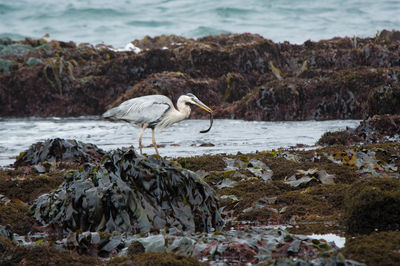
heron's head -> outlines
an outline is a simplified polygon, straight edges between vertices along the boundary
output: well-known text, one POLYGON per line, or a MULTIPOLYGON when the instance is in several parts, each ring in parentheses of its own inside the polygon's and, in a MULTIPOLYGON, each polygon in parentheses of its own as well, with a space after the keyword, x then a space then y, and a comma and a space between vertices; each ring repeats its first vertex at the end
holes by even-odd
POLYGON ((186 103, 188 103, 196 105, 210 113, 214 112, 207 106, 199 100, 196 96, 191 93, 184 94, 186 103))

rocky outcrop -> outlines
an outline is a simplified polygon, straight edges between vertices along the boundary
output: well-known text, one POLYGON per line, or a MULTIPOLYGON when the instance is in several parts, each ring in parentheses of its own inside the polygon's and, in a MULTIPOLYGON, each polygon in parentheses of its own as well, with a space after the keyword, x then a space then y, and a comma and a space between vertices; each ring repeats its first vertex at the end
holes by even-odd
POLYGON ((145 233, 173 227, 182 230, 191 232, 198 231, 205 232, 222 229, 223 221, 219 213, 217 201, 214 191, 193 172, 180 168, 159 157, 143 157, 131 150, 126 151, 118 150, 107 154, 98 165, 90 164, 84 165, 80 171, 71 171, 66 174, 65 181, 58 190, 41 196, 33 203, 32 210, 36 219, 43 225, 50 225, 54 228, 60 228, 64 233, 79 231, 101 231, 109 233, 115 232, 145 233))
POLYGON ((333 132, 328 132, 323 135, 316 144, 323 145, 331 145, 336 144, 347 145, 351 145, 359 143, 371 143, 394 142, 400 142, 400 115, 374 115, 374 116, 365 120, 361 121, 359 126, 354 129, 348 129, 343 131, 333 132))
MULTIPOLYGON (((17 42, 2 38, 0 44, 0 116, 58 116, 97 115, 128 98, 157 93, 169 96, 175 101, 181 93, 193 92, 206 104, 212 107, 216 118, 235 118, 251 120, 294 120, 317 119, 359 119, 376 114, 398 114, 399 99, 398 86, 400 64, 398 32, 385 31, 373 38, 337 38, 316 42, 308 41, 301 45, 294 45, 287 42, 275 43, 256 34, 224 34, 204 37, 195 40, 177 36, 162 36, 132 41, 142 51, 137 54, 132 51, 118 52, 104 45, 95 47, 83 44, 28 39, 17 42)), ((192 117, 207 117, 202 113, 195 110, 192 117)))
POLYGON ((32 144, 30 148, 24 152, 21 152, 14 164, 14 167, 37 165, 45 163, 53 163, 80 164, 88 162, 99 162, 106 152, 104 151, 93 144, 89 144, 74 140, 66 140, 57 138, 55 139, 49 139, 43 142, 32 144))

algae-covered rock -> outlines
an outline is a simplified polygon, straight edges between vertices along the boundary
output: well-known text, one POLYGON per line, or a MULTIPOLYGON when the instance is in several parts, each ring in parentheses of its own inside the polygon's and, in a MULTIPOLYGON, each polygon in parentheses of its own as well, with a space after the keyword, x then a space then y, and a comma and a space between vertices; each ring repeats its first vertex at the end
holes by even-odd
POLYGON ((83 143, 84 142, 73 140, 66 140, 57 138, 55 139, 49 139, 43 142, 39 142, 31 145, 31 147, 25 152, 21 153, 14 164, 15 167, 23 166, 28 165, 36 165, 47 161, 50 162, 58 162, 60 161, 74 163, 72 162, 79 163, 99 161, 105 153, 103 150, 99 149, 96 145, 83 143))
MULTIPOLYGON (((370 114, 398 111, 398 82, 400 78, 398 48, 400 42, 397 37, 400 32, 392 32, 381 38, 337 38, 316 42, 308 41, 303 44, 275 43, 256 34, 223 34, 205 37, 194 40, 179 36, 146 37, 132 42, 141 52, 137 54, 131 51, 116 51, 104 45, 94 47, 83 44, 77 46, 71 42, 33 40, 28 38, 22 41, 0 40, 0 57, 15 62, 8 75, 0 75, 0 97, 8 100, 8 104, 0 105, 0 113, 4 116, 68 116, 101 114, 111 105, 116 105, 124 99, 157 93, 169 96, 174 102, 180 94, 190 92, 204 96, 202 100, 213 109, 216 118, 234 118, 250 120, 259 120, 360 119, 365 118, 368 110, 370 114), (38 58, 44 62, 29 68, 34 62, 28 58, 38 58)), ((193 117, 205 118, 204 114, 194 110, 193 117)))
POLYGON ((32 209, 37 220, 44 225, 48 224, 61 228, 66 232, 78 230, 86 231, 123 232, 143 233, 168 227, 175 227, 181 230, 190 231, 209 231, 213 229, 220 230, 223 222, 218 210, 217 199, 212 189, 192 172, 175 166, 170 162, 158 157, 146 157, 140 156, 132 150, 125 151, 117 150, 107 154, 99 165, 86 164, 80 171, 71 171, 65 176, 66 180, 60 188, 54 192, 43 195, 34 202, 32 209))
MULTIPOLYGON (((378 87, 372 90, 368 98, 368 114, 372 116, 376 114, 400 114, 400 86, 397 82, 391 85, 387 85, 378 87)), ((395 77, 397 70, 394 74, 395 77)), ((397 81, 397 76, 395 80, 397 81)))
POLYGON ((366 263, 368 265, 398 265, 400 260, 400 252, 398 251, 400 244, 400 231, 390 231, 388 232, 374 232, 368 235, 360 235, 346 239, 346 243, 345 247, 342 251, 346 258, 350 258, 358 261, 366 263))
MULTIPOLYGON (((399 142, 400 138, 400 115, 396 114, 386 114, 382 115, 375 115, 360 122, 360 124, 357 128, 334 132, 325 132, 318 141, 316 145, 333 145, 337 144, 342 145, 350 145, 363 142, 364 143, 374 143, 395 142, 399 142)), ((399 108, 400 104, 388 104, 393 105, 392 109, 399 108)), ((383 103, 379 105, 385 105, 388 103, 383 103)))
POLYGON ((395 230, 400 229, 400 181, 397 179, 381 179, 375 178, 361 181, 353 184, 350 188, 345 198, 345 223, 347 228, 347 232, 351 234, 358 233, 369 233, 376 230, 380 231, 395 230))

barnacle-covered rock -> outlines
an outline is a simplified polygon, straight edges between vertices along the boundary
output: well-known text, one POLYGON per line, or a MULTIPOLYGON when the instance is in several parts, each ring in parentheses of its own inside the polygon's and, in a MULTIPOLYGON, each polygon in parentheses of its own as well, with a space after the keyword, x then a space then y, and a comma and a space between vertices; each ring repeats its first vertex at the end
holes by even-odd
POLYGON ((41 196, 34 203, 32 207, 36 219, 44 225, 50 224, 63 229, 65 233, 77 230, 87 231, 122 232, 143 233, 169 227, 175 227, 181 230, 190 231, 209 231, 213 228, 217 230, 221 229, 223 222, 218 210, 217 199, 213 190, 194 173, 175 166, 170 162, 159 157, 143 157, 131 150, 125 151, 117 150, 107 154, 99 165, 85 164, 80 171, 71 171, 66 174, 64 183, 58 190, 41 196))

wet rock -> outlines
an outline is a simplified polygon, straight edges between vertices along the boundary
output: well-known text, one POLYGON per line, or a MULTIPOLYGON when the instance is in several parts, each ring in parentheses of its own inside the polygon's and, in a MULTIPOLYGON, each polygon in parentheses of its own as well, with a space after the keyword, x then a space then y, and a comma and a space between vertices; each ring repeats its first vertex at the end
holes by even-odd
POLYGON ((115 254, 122 250, 125 246, 125 243, 121 236, 122 235, 114 235, 100 234, 97 232, 70 232, 67 237, 61 240, 56 241, 56 244, 61 248, 78 251, 79 254, 84 254, 92 256, 97 256, 106 257, 113 253, 115 254))
POLYGON ((9 73, 10 66, 11 67, 14 63, 14 62, 10 60, 0 58, 0 73, 9 73))
POLYGON ((149 237, 138 240, 143 246, 144 247, 146 252, 164 252, 165 250, 165 239, 163 235, 155 235, 153 236, 149 236, 149 237))
POLYGON ((51 225, 62 229, 66 232, 81 230, 112 232, 141 232, 145 233, 151 230, 158 230, 167 227, 174 227, 187 231, 203 231, 218 230, 223 226, 223 221, 218 211, 217 199, 212 189, 192 172, 175 166, 170 162, 157 157, 141 157, 132 150, 126 151, 117 150, 109 153, 103 158, 100 165, 87 164, 79 171, 71 171, 66 175, 64 184, 57 191, 40 196, 32 206, 35 218, 44 225, 51 225))
POLYGON ((395 155, 387 161, 377 159, 376 154, 382 150, 378 148, 374 150, 367 149, 362 147, 359 149, 347 149, 343 152, 339 152, 330 155, 326 154, 325 155, 329 160, 337 164, 342 165, 347 165, 353 168, 360 176, 369 177, 386 177, 399 178, 400 176, 398 172, 398 165, 396 167, 397 155, 395 155))
POLYGON ((300 188, 308 187, 311 186, 322 183, 323 184, 333 184, 336 182, 334 181, 335 177, 336 176, 328 174, 325 170, 311 169, 310 169, 306 171, 302 170, 297 170, 297 172, 292 176, 285 180, 285 184, 287 184, 293 187, 300 188))
POLYGON ((348 129, 344 131, 332 132, 327 132, 318 140, 317 144, 322 145, 332 145, 336 144, 347 145, 351 145, 361 143, 376 143, 395 142, 399 142, 400 138, 400 115, 389 115, 375 115, 365 120, 361 121, 359 126, 354 129, 348 129))
POLYGON ((194 245, 196 241, 188 237, 181 237, 183 238, 178 238, 174 240, 173 240, 172 244, 168 246, 167 251, 168 252, 172 252, 176 254, 187 256, 191 256, 193 254, 194 246, 194 245))
POLYGON ((264 181, 269 181, 273 180, 271 178, 273 174, 273 171, 264 163, 259 160, 255 159, 251 159, 249 160, 246 158, 230 158, 226 157, 222 159, 226 164, 225 171, 238 170, 247 170, 255 176, 263 180, 264 181))
POLYGON ((322 184, 330 185, 335 183, 335 176, 327 173, 325 170, 322 170, 318 172, 318 178, 322 184))
MULTIPOLYGON (((137 54, 133 51, 118 52, 104 45, 96 47, 70 42, 35 40, 27 38, 23 41, 11 41, 3 38, 0 44, 0 59, 15 62, 11 68, 5 64, 0 75, 0 98, 9 99, 5 105, 0 106, 0 113, 4 116, 68 116, 101 114, 107 108, 131 97, 159 93, 170 97, 175 101, 180 94, 190 92, 204 97, 203 101, 213 109, 216 118, 233 118, 253 120, 363 119, 368 109, 370 114, 398 111, 397 105, 387 103, 398 103, 399 62, 398 58, 399 32, 382 31, 382 37, 366 38, 337 38, 316 42, 308 41, 301 45, 286 43, 275 43, 256 34, 223 34, 203 37, 196 40, 179 36, 148 37, 131 42, 142 51, 137 54), (43 63, 34 62, 32 58, 36 58, 43 63)), ((192 116, 205 118, 206 114, 194 111, 192 116)))
POLYGON ((44 62, 41 59, 33 57, 29 57, 31 58, 28 58, 27 62, 26 62, 28 66, 34 66, 38 64, 42 64, 44 62))
POLYGON ((255 176, 260 178, 265 181, 269 181, 273 180, 271 178, 273 174, 273 171, 264 163, 258 160, 254 159, 250 159, 249 162, 249 164, 247 170, 248 170, 255 176))
POLYGON ((216 185, 217 188, 219 189, 233 187, 237 185, 237 181, 232 180, 228 178, 227 178, 223 180, 216 185))
POLYGON ((291 243, 290 247, 289 247, 287 252, 290 254, 297 254, 299 252, 301 243, 303 241, 299 240, 295 240, 291 243))
POLYGON ((51 139, 33 144, 27 151, 21 153, 14 164, 14 167, 17 167, 31 165, 35 166, 38 172, 45 172, 47 167, 42 163, 48 162, 57 163, 55 162, 74 163, 95 162, 100 160, 105 153, 103 150, 99 149, 96 145, 90 144, 86 144, 82 142, 74 140, 66 140, 57 138, 55 139, 51 139))

